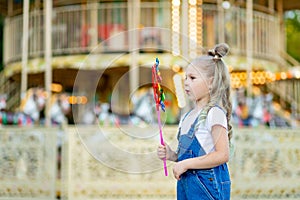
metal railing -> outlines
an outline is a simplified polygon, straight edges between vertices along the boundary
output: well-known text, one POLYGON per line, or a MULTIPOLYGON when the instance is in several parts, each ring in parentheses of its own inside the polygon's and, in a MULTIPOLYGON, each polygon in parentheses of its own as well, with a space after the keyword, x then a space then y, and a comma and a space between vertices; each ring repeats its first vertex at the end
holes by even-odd
POLYGON ((290 80, 285 80, 277 81, 266 84, 268 90, 274 94, 279 96, 279 101, 284 110, 290 110, 291 115, 289 120, 294 121, 292 120, 296 120, 296 121, 300 119, 300 106, 299 108, 300 102, 300 94, 299 96, 300 90, 300 83, 298 79, 292 79, 290 80))
POLYGON ((11 111, 15 109, 20 103, 20 86, 18 83, 8 80, 6 76, 5 78, 4 71, 0 72, 0 95, 5 95, 6 99, 6 109, 11 111))
MULTIPOLYGON (((128 35, 126 32, 129 28, 129 20, 128 13, 130 10, 127 3, 102 3, 92 6, 96 4, 86 4, 53 8, 52 33, 52 50, 54 55, 62 55, 69 54, 86 53, 92 50, 96 45, 100 44, 102 52, 128 51, 128 35)), ((224 18, 220 19, 218 9, 216 5, 202 5, 203 10, 202 19, 202 36, 203 46, 208 47, 222 41, 218 41, 218 34, 224 33, 225 42, 229 43, 234 54, 245 55, 246 51, 246 14, 245 9, 237 7, 232 7, 228 10, 224 10, 224 18), (219 26, 215 25, 220 23, 224 24, 224 30, 219 30, 219 26)), ((166 49, 171 50, 171 35, 177 33, 172 33, 172 9, 171 2, 168 1, 164 2, 141 2, 140 7, 141 17, 140 15, 139 40, 139 49, 149 46, 159 49, 166 49), (151 32, 144 27, 158 27, 170 30, 169 32, 151 32)), ((253 16, 253 55, 258 58, 277 61, 280 56, 279 49, 279 21, 276 15, 267 14, 259 12, 254 12, 253 16)), ((5 19, 5 51, 4 60, 6 64, 21 59, 22 29, 22 15, 5 19)), ((35 10, 29 13, 29 58, 43 56, 44 46, 44 16, 42 11, 35 10)))

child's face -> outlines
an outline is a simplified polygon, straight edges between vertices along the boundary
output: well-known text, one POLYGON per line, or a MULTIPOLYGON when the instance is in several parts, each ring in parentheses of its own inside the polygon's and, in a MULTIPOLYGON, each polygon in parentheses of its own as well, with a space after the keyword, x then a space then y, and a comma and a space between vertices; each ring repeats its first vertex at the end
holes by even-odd
POLYGON ((189 65, 186 70, 186 75, 185 79, 184 84, 185 91, 189 98, 194 101, 200 101, 209 97, 209 84, 208 86, 209 81, 201 71, 200 68, 192 65, 189 65))

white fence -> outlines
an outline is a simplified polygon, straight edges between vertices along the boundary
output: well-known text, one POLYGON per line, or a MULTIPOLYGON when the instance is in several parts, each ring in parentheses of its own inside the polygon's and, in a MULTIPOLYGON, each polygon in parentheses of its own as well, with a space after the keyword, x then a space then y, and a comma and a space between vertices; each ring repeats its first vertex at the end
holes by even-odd
MULTIPOLYGON (((55 199, 55 191, 64 199, 175 199, 176 180, 172 176, 172 163, 168 163, 169 177, 164 176, 162 162, 156 158, 156 148, 158 144, 157 129, 152 127, 144 128, 130 127, 69 126, 62 130, 53 128, 0 128, 0 135, 1 140, 0 153, 0 199, 55 199), (56 146, 63 141, 61 159, 61 170, 56 171, 57 162, 56 155, 56 146), (59 132, 64 137, 55 137, 59 132), (58 171, 60 178, 56 179, 58 171)), ((235 151, 229 163, 232 180, 232 199, 300 199, 300 194, 300 130, 294 130, 278 129, 274 130, 261 128, 255 129, 242 129, 234 128, 234 141, 235 151)), ((176 127, 164 127, 165 140, 176 149, 176 127)))
POLYGON ((57 162, 56 149, 56 129, 34 128, 0 128, 0 199, 56 199, 56 187, 55 189, 57 162))

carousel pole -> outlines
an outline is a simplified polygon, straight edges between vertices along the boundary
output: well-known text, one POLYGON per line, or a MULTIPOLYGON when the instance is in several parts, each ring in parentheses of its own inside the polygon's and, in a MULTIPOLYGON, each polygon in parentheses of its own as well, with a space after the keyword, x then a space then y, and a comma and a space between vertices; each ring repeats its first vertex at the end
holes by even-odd
POLYGON ((29 0, 24 0, 23 9, 23 28, 22 47, 22 62, 21 81, 21 102, 25 96, 27 88, 28 76, 27 63, 28 65, 28 35, 29 29, 28 31, 29 23, 29 0))
POLYGON ((134 0, 132 1, 128 1, 128 9, 130 9, 130 13, 128 13, 128 22, 130 26, 129 39, 129 50, 131 58, 131 61, 129 75, 129 90, 130 94, 133 94, 135 90, 137 90, 139 86, 139 70, 138 65, 139 49, 138 38, 140 18, 140 11, 141 7, 140 0, 134 0))
POLYGON ((247 86, 248 84, 247 93, 247 97, 249 97, 250 99, 252 92, 252 77, 251 77, 253 58, 253 0, 247 0, 246 5, 246 28, 247 32, 246 37, 247 38, 246 43, 246 49, 247 69, 247 86))
POLYGON ((218 28, 219 32, 218 37, 218 43, 222 43, 225 42, 225 20, 224 7, 223 9, 222 4, 223 0, 217 0, 218 17, 218 28))
POLYGON ((44 28, 45 48, 45 52, 44 56, 45 62, 45 89, 47 94, 45 112, 46 110, 45 117, 45 125, 47 126, 51 126, 51 121, 50 110, 51 96, 52 96, 51 92, 52 74, 52 49, 51 45, 52 39, 51 32, 52 34, 52 26, 51 22, 52 18, 52 0, 44 0, 44 24, 45 28, 44 28))
MULTIPOLYGON (((50 128, 51 124, 50 107, 52 92, 51 94, 52 74, 52 45, 51 47, 52 39, 52 0, 44 0, 44 39, 45 37, 44 43, 45 47, 44 51, 45 69, 44 77, 45 81, 44 86, 45 84, 45 89, 47 96, 46 100, 45 115, 45 126, 50 128)), ((57 149, 53 147, 50 155, 54 158, 58 157, 57 156, 57 149)), ((55 188, 57 187, 52 187, 51 194, 52 199, 55 199, 56 195, 56 191, 55 188)), ((50 181, 49 185, 56 185, 56 180, 55 178, 50 181)), ((56 133, 52 136, 53 140, 51 141, 58 141, 56 137, 56 133)), ((57 174, 58 173, 55 166, 54 168, 53 166, 53 174, 57 174)))

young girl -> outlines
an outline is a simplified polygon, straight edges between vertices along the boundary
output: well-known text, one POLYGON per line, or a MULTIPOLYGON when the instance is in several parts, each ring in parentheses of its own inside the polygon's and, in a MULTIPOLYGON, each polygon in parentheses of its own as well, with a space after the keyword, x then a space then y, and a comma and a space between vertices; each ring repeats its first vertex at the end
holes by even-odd
POLYGON ((178 148, 175 153, 167 144, 159 146, 157 152, 159 158, 176 162, 173 167, 173 171, 174 177, 178 180, 177 185, 177 200, 226 200, 230 199, 230 178, 226 162, 229 160, 229 141, 231 137, 231 127, 229 124, 231 113, 230 90, 230 79, 229 72, 222 59, 229 51, 228 44, 217 44, 214 49, 209 51, 207 55, 197 58, 190 63, 186 70, 186 76, 184 84, 186 94, 195 104, 194 108, 182 117, 179 126, 178 138, 179 142, 178 148))

